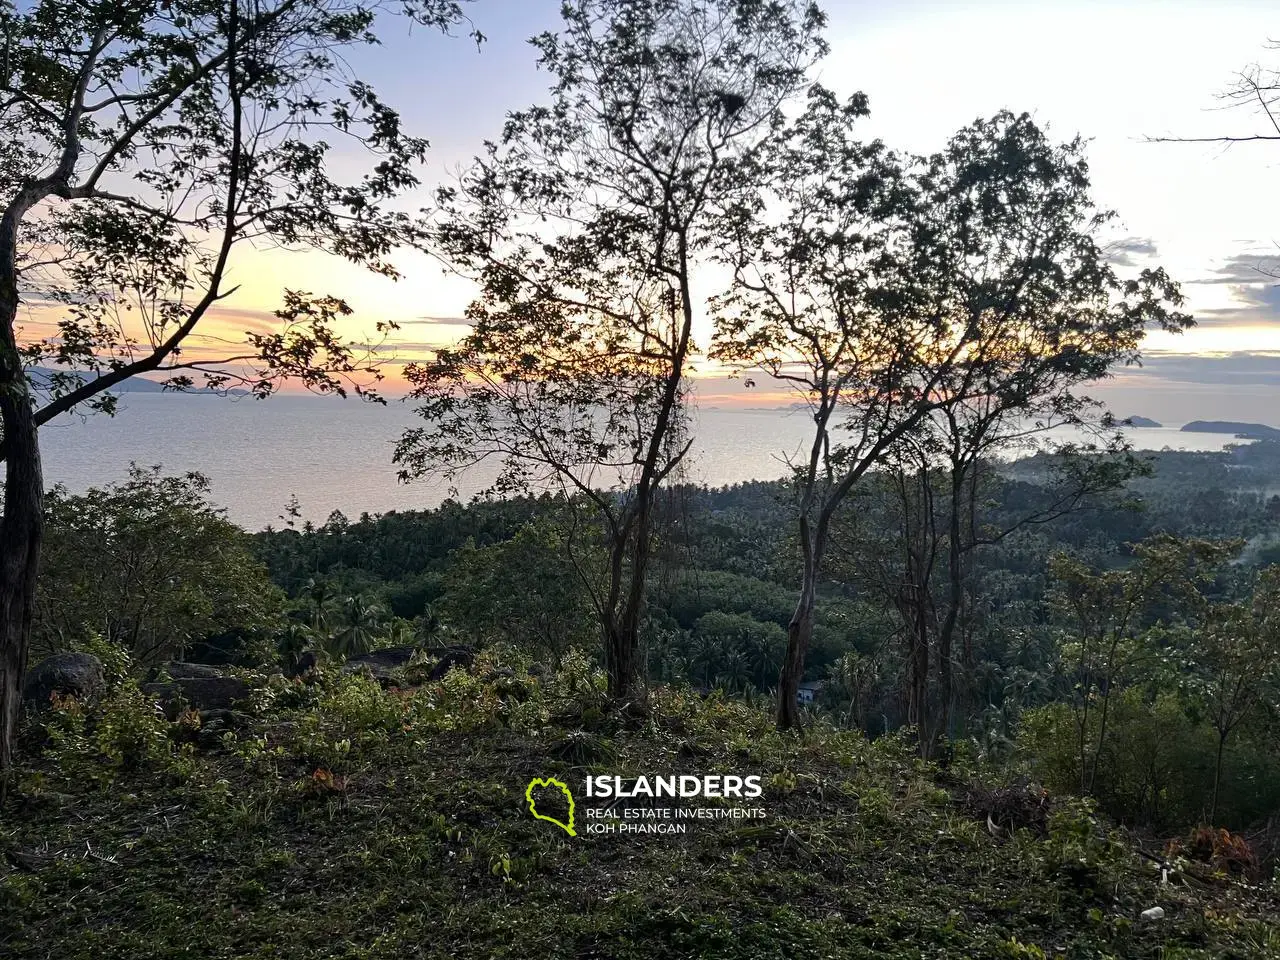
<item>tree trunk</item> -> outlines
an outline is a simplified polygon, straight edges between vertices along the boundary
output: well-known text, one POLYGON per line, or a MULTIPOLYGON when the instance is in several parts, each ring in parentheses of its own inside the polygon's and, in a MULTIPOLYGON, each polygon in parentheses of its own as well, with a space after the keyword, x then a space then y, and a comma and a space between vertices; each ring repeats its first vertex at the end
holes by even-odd
POLYGON ((795 729, 801 726, 798 704, 798 689, 803 676, 807 651, 812 637, 816 604, 816 586, 807 577, 796 609, 789 623, 787 649, 779 678, 776 712, 776 725, 779 730, 795 729))
POLYGON ((635 686, 637 645, 635 635, 617 627, 613 627, 609 631, 606 641, 606 669, 608 681, 608 695, 615 700, 622 700, 632 695, 635 686))
POLYGON ((11 282, 0 293, 0 419, 6 452, 5 467, 4 510, 0 523, 0 772, 11 767, 17 721, 21 704, 21 688, 26 669, 43 523, 43 486, 37 428, 33 408, 17 350, 14 327, 18 296, 11 282))
POLYGON ((635 541, 629 573, 630 580, 624 601, 623 609, 611 640, 614 650, 610 660, 612 667, 609 672, 609 695, 617 701, 631 697, 635 692, 639 675, 640 626, 645 602, 645 591, 649 563, 654 489, 643 483, 635 529, 635 541))
POLYGON ((916 728, 920 757, 927 759, 932 755, 933 737, 931 726, 929 703, 930 641, 926 619, 920 610, 915 627, 915 635, 909 658, 909 681, 908 722, 916 728))
POLYGON ((948 526, 948 603, 944 621, 939 631, 938 646, 939 678, 939 699, 938 736, 954 737, 953 722, 953 706, 956 693, 953 666, 953 640, 964 595, 964 558, 962 549, 961 496, 965 480, 964 473, 953 463, 951 478, 952 484, 950 514, 948 526))
POLYGON ((815 524, 808 515, 809 502, 807 496, 799 517, 798 532, 803 561, 802 587, 796 608, 788 625, 788 644, 778 682, 776 713, 776 726, 778 730, 800 729, 801 721, 797 702, 799 685, 803 678, 806 657, 813 633, 819 577, 830 519, 830 507, 826 508, 815 524))
POLYGON ((1209 816, 1209 825, 1213 826, 1216 821, 1219 799, 1226 739, 1228 735, 1219 730, 1212 795, 1209 816))

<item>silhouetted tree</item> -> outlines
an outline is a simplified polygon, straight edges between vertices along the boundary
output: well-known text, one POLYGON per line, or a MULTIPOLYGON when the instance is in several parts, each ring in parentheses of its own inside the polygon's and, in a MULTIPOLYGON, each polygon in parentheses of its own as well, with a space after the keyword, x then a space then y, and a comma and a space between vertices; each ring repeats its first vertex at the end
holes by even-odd
POLYGON ((773 197, 736 210, 734 242, 723 250, 736 271, 736 289, 719 304, 716 355, 743 368, 758 369, 797 392, 809 405, 816 429, 794 472, 802 577, 778 691, 777 722, 784 729, 799 724, 795 693, 803 676, 833 519, 865 474, 931 416, 951 415, 996 397, 1003 409, 1034 414, 1049 402, 1069 403, 1071 386, 1105 376, 1112 365, 1134 362, 1148 324, 1180 329, 1188 319, 1165 308, 1180 301, 1177 289, 1160 270, 1122 281, 1108 263, 1096 238, 1109 217, 1093 208, 1081 142, 1052 145, 1028 117, 1003 113, 959 131, 942 152, 927 158, 900 158, 855 136, 854 125, 867 111, 862 96, 843 103, 816 87, 807 110, 789 130, 788 148, 773 157, 773 197), (766 204, 782 212, 774 224, 759 218, 766 204))
POLYGON ((387 255, 416 236, 411 218, 393 208, 393 199, 413 185, 427 142, 403 131, 398 114, 347 68, 344 50, 376 42, 375 20, 383 8, 398 10, 414 22, 444 29, 461 19, 455 0, 406 0, 396 3, 211 0, 43 0, 20 10, 0 4, 0 261, 0 451, 5 461, 4 517, 0 532, 0 769, 8 765, 26 658, 42 531, 43 493, 38 427, 72 408, 113 410, 109 389, 135 374, 161 372, 175 388, 190 385, 194 375, 218 389, 237 379, 264 397, 282 377, 297 377, 311 389, 342 393, 374 375, 365 349, 343 341, 334 325, 351 310, 339 297, 284 291, 278 333, 247 333, 244 349, 209 358, 187 348, 203 319, 237 289, 226 280, 234 246, 247 242, 324 250, 383 274, 395 275, 387 255), (369 174, 350 184, 330 176, 326 136, 348 142, 377 159, 369 174), (58 323, 55 336, 21 343, 16 323, 23 301, 48 310, 58 323), (55 367, 32 386, 24 370, 39 363, 55 367))
POLYGON ((758 157, 773 148, 786 104, 824 46, 818 34, 824 18, 808 0, 572 0, 563 6, 564 30, 535 38, 541 65, 553 78, 550 103, 510 115, 501 137, 442 200, 447 214, 435 236, 451 266, 479 280, 482 292, 467 312, 472 331, 458 343, 407 370, 426 425, 405 433, 397 453, 406 477, 435 473, 450 477, 489 458, 501 463, 495 490, 561 487, 598 519, 608 556, 606 586, 595 599, 612 697, 632 695, 641 663, 638 651, 657 492, 679 467, 689 448, 684 412, 694 317, 699 305, 692 272, 722 230, 719 213, 731 198, 754 189, 758 157))

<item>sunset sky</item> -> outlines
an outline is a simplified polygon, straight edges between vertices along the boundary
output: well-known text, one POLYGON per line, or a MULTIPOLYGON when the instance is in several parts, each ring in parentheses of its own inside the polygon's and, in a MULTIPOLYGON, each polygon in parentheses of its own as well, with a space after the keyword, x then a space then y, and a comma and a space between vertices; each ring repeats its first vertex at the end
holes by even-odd
MULTIPOLYGON (((932 152, 958 127, 1003 108, 1029 111, 1059 139, 1086 136, 1098 202, 1118 210, 1117 250, 1131 265, 1161 264, 1183 284, 1200 327, 1182 337, 1152 336, 1145 368, 1123 372, 1098 391, 1121 415, 1142 414, 1173 422, 1209 416, 1279 422, 1280 290, 1258 268, 1280 267, 1280 193, 1272 185, 1280 160, 1280 142, 1224 146, 1144 142, 1146 137, 1265 133, 1265 120, 1245 110, 1223 110, 1217 97, 1240 70, 1257 61, 1280 68, 1280 52, 1266 49, 1270 36, 1280 37, 1274 3, 1221 0, 1156 0, 1096 3, 1079 0, 827 0, 832 52, 817 77, 840 92, 866 91, 873 111, 864 131, 900 149, 932 152)), ((468 10, 476 27, 489 38, 480 50, 463 37, 448 39, 388 22, 384 47, 352 57, 353 67, 406 115, 409 128, 432 139, 427 185, 446 179, 500 129, 505 111, 538 101, 545 86, 526 38, 558 23, 558 0, 479 0, 468 10)), ((219 334, 235 337, 247 327, 263 328, 284 286, 345 296, 357 310, 352 335, 384 319, 401 323, 402 357, 453 337, 471 291, 419 254, 400 258, 406 278, 395 284, 318 255, 244 250, 231 278, 242 287, 218 319, 219 334)), ((705 403, 761 402, 763 398, 719 377, 699 384, 705 403)))

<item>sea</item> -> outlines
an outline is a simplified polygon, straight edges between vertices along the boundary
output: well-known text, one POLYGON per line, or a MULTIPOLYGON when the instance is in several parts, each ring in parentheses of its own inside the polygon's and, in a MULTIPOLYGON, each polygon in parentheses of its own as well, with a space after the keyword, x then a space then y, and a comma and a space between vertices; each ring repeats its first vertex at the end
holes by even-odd
MULTIPOLYGON (((211 497, 233 521, 250 530, 282 525, 290 499, 296 498, 301 517, 320 523, 337 510, 353 520, 364 514, 432 508, 451 496, 466 500, 486 489, 494 471, 483 467, 451 484, 440 480, 398 481, 393 446, 404 430, 421 423, 408 403, 392 400, 385 406, 348 399, 283 394, 261 402, 251 397, 136 393, 121 395, 117 415, 64 416, 41 429, 46 484, 61 484, 75 494, 127 478, 130 465, 159 466, 168 474, 199 472, 211 480, 211 497)), ((804 451, 811 422, 804 409, 704 407, 696 410, 693 427, 696 438, 682 480, 716 486, 752 480, 774 480, 788 473, 787 461, 804 451)), ((1137 448, 1213 451, 1235 441, 1230 435, 1180 432, 1178 424, 1129 431, 1137 448)))

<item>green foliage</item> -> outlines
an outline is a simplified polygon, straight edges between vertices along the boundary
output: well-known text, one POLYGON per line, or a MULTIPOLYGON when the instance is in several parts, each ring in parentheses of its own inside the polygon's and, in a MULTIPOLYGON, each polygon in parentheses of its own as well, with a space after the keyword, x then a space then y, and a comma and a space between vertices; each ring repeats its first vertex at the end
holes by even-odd
POLYGON ((1088 900, 1105 899, 1107 889, 1119 880, 1120 872, 1127 864, 1129 853, 1121 840, 1111 834, 1095 815, 1089 801, 1078 801, 1057 804, 1049 816, 1044 865, 1051 875, 1065 881, 1073 891, 1088 900))
POLYGON ((129 480, 76 496, 56 487, 47 499, 47 524, 33 643, 37 654, 66 649, 90 649, 99 637, 144 665, 182 656, 199 646, 227 657, 243 653, 254 637, 269 633, 277 625, 282 597, 249 551, 247 536, 206 500, 210 485, 201 475, 164 476, 159 468, 145 469, 133 466, 129 480))
POLYGON ((127 648, 96 633, 89 633, 79 638, 74 651, 87 653, 96 657, 103 665, 104 680, 109 688, 117 686, 126 680, 134 670, 134 661, 127 648))
POLYGON ((479 548, 470 539, 454 556, 442 583, 446 594, 435 608, 444 622, 464 635, 483 642, 501 639, 557 662, 570 647, 591 647, 599 642, 599 630, 592 602, 603 586, 603 557, 589 543, 576 547, 561 533, 553 517, 524 525, 510 540, 479 548))
POLYGON ((368 601, 361 595, 345 597, 338 606, 338 612, 323 642, 324 647, 336 657, 346 657, 367 652, 373 647, 384 623, 386 612, 380 605, 368 601))
POLYGON ((275 694, 240 732, 224 734, 213 750, 174 749, 183 727, 121 701, 84 709, 81 721, 140 760, 95 779, 80 772, 101 762, 101 742, 88 734, 31 757, 9 799, 24 815, 0 820, 0 844, 24 869, 0 869, 0 913, 6 918, 6 954, 15 958, 156 955, 260 955, 292 960, 341 952, 374 960, 418 952, 441 958, 528 958, 530 942, 547 956, 674 960, 695 956, 750 960, 779 955, 996 958, 1052 955, 1154 959, 1197 953, 1263 960, 1276 943, 1268 921, 1277 904, 1265 890, 1236 883, 1166 886, 1087 805, 1055 800, 1047 834, 992 838, 952 777, 917 759, 909 737, 866 738, 816 723, 802 744, 775 731, 768 713, 726 696, 703 698, 681 689, 654 690, 652 715, 592 732, 563 708, 570 696, 590 702, 605 682, 587 658, 571 652, 555 674, 529 676, 520 652, 496 647, 483 653, 474 669, 410 691, 388 691, 360 678, 323 670, 312 686, 274 680, 275 694), (555 775, 575 785, 586 770, 629 776, 667 768, 758 775, 766 785, 764 821, 709 821, 683 837, 565 836, 530 818, 521 800, 530 775, 555 775), (504 724, 517 690, 544 713, 541 725, 504 724), (1136 915, 1155 902, 1167 907, 1166 922, 1138 927, 1136 915), (190 940, 192 914, 204 918, 200 943, 190 940))
POLYGON ((713 610, 702 615, 695 623, 686 654, 688 678, 708 688, 717 687, 730 691, 740 691, 749 685, 759 689, 766 689, 774 683, 786 649, 786 631, 775 623, 762 623, 748 615, 713 610))
MULTIPOLYGON (((1092 794, 1105 812, 1121 821, 1167 829, 1198 821, 1208 799, 1212 777, 1213 742, 1209 728, 1191 722, 1175 692, 1160 694, 1154 701, 1140 688, 1128 688, 1113 698, 1108 735, 1097 765, 1098 771, 1092 794)), ((1037 776, 1052 790, 1065 793, 1079 792, 1078 729, 1070 709, 1065 704, 1053 704, 1025 714, 1022 748, 1037 776)), ((1100 715, 1095 711, 1085 735, 1095 741, 1100 715)))
POLYGON ((153 700, 140 692, 136 683, 129 681, 114 687, 90 709, 71 698, 64 698, 41 719, 40 729, 47 741, 42 751, 56 776, 63 782, 78 786, 88 782, 110 785, 123 775, 139 773, 161 773, 181 780, 190 775, 192 768, 191 747, 179 745, 171 734, 173 728, 153 700))
POLYGON ((1110 713, 1115 691, 1153 676, 1159 667, 1160 623, 1198 623, 1208 607, 1204 589, 1241 547, 1240 542, 1216 542, 1159 535, 1133 546, 1134 562, 1120 569, 1095 571, 1078 559, 1061 553, 1050 561, 1050 574, 1055 582, 1053 600, 1066 627, 1061 654, 1071 685, 1070 702, 1077 727, 1077 763, 1080 793, 1090 795, 1096 791, 1102 759, 1108 747, 1110 713))
POLYGON ((770 622, 782 626, 788 622, 795 606, 795 600, 790 590, 778 583, 749 576, 716 570, 695 569, 677 572, 663 587, 656 599, 682 627, 692 628, 700 617, 710 612, 722 612, 748 615, 756 621, 770 622))

